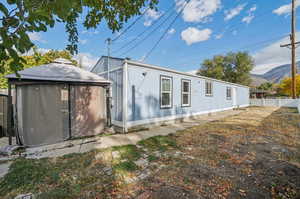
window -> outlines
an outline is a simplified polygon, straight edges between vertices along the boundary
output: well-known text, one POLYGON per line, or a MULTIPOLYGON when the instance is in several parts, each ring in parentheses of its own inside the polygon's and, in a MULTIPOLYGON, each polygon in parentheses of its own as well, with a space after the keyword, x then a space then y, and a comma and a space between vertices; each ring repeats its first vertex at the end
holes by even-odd
POLYGON ((165 76, 161 76, 160 79, 160 104, 161 108, 171 108, 172 106, 172 78, 170 77, 165 76))
POLYGON ((227 87, 226 92, 226 96, 228 100, 231 100, 232 96, 232 91, 231 87, 227 87))
POLYGON ((182 80, 181 83, 181 98, 182 106, 186 107, 191 105, 191 81, 189 80, 182 80))
POLYGON ((213 94, 213 90, 212 92, 213 86, 211 81, 206 81, 205 84, 205 92, 206 96, 212 96, 213 94))

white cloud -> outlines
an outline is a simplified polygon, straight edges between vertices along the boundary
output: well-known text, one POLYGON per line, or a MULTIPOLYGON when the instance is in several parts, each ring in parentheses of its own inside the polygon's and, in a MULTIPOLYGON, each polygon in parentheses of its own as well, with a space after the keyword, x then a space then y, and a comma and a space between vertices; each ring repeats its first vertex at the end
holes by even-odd
MULTIPOLYGON (((253 55, 255 62, 256 67, 253 69, 252 73, 258 74, 262 74, 280 65, 290 63, 291 59, 291 53, 290 49, 280 47, 281 44, 285 44, 290 43, 290 40, 288 36, 284 38, 275 42, 264 48, 253 54, 253 55)), ((300 51, 296 51, 298 59, 299 57, 300 59, 300 51)), ((297 35, 300 36, 300 32, 298 32, 297 35)))
POLYGON ((173 28, 172 28, 168 30, 168 34, 173 34, 177 31, 173 28))
POLYGON ((152 22, 157 19, 163 14, 161 13, 160 12, 153 9, 148 9, 145 14, 145 19, 144 26, 148 26, 152 25, 152 22))
POLYGON ((223 36, 222 32, 221 34, 218 34, 214 37, 217 39, 221 39, 223 36))
POLYGON ((99 34, 99 31, 96 30, 92 31, 84 30, 80 32, 82 33, 80 34, 84 34, 95 35, 99 34))
POLYGON ((255 5, 254 5, 250 8, 249 12, 253 12, 257 10, 257 6, 255 5))
POLYGON ((191 44, 208 40, 210 38, 212 31, 210 29, 206 29, 200 30, 196 28, 192 27, 190 27, 181 32, 181 36, 182 40, 183 40, 188 44, 186 45, 191 45, 191 44))
POLYGON ((247 15, 249 16, 245 16, 242 20, 242 22, 244 22, 248 24, 252 22, 251 21, 254 19, 254 15, 247 15))
POLYGON ((185 72, 191 74, 193 75, 196 75, 198 71, 199 70, 193 70, 185 72))
POLYGON ((32 32, 28 33, 28 35, 30 39, 30 40, 35 41, 42 43, 47 43, 47 41, 43 39, 40 33, 36 32, 32 32))
MULTIPOLYGON (((89 53, 80 53, 78 54, 73 56, 73 59, 77 61, 78 63, 82 65, 84 69, 89 70, 91 70, 94 65, 95 65, 99 58, 95 57, 89 53)), ((44 54, 54 49, 50 49, 38 48, 37 51, 42 54, 44 54)), ((34 54, 34 52, 32 48, 31 50, 24 54, 22 55, 26 56, 30 56, 34 54)), ((61 50, 63 49, 59 49, 57 50, 61 50)))
POLYGON ((89 41, 86 39, 79 39, 79 43, 83 45, 84 45, 89 41))
POLYGON ((254 5, 248 10, 247 14, 248 12, 248 15, 244 17, 243 16, 242 22, 244 22, 248 24, 252 22, 251 21, 254 19, 255 15, 254 17, 254 12, 256 11, 257 7, 258 6, 254 5))
MULTIPOLYGON (((291 11, 292 4, 290 3, 291 4, 286 4, 274 10, 273 9, 273 13, 278 15, 289 14, 291 11)), ((296 7, 300 6, 300 0, 297 0, 296 3, 296 7)))
MULTIPOLYGON (((42 54, 44 54, 50 51, 52 49, 38 48, 37 47, 36 51, 42 54)), ((32 56, 34 53, 34 51, 32 47, 29 51, 21 55, 24 56, 32 56)))
POLYGON ((240 13, 244 8, 246 5, 247 4, 241 4, 236 7, 230 10, 225 10, 225 16, 224 20, 227 21, 231 19, 240 14, 240 13))
MULTIPOLYGON (((191 1, 187 4, 182 13, 183 16, 183 20, 187 22, 203 22, 203 23, 208 21, 210 16, 216 12, 221 6, 221 0, 189 0, 191 1)), ((175 0, 178 13, 184 6, 185 6, 186 2, 185 0, 175 0)))

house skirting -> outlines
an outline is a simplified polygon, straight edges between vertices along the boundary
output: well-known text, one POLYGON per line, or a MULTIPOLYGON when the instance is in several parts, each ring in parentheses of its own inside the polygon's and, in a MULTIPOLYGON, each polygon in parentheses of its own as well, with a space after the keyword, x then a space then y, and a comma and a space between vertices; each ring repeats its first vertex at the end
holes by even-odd
MULTIPOLYGON (((192 113, 185 114, 175 115, 164 117, 154 118, 141 120, 133 121, 128 121, 126 125, 128 127, 126 128, 131 128, 143 125, 159 125, 165 122, 175 121, 176 120, 181 119, 185 119, 195 117, 202 115, 219 112, 229 110, 231 110, 238 107, 230 107, 219 109, 217 109, 192 113)), ((119 121, 113 121, 113 124, 118 127, 120 127, 122 128, 123 123, 119 121)), ((248 104, 244 105, 237 106, 240 108, 247 107, 250 105, 248 104)))

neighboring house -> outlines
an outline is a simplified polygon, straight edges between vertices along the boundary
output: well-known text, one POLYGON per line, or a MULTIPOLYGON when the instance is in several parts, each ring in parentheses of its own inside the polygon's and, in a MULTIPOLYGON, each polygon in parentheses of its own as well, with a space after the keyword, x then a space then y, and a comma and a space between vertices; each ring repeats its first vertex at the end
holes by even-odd
POLYGON ((258 99, 262 98, 266 98, 266 97, 268 93, 268 91, 261 89, 251 88, 250 91, 250 98, 258 98, 258 99))
POLYGON ((205 77, 177 71, 170 69, 142 63, 126 59, 115 58, 102 56, 92 70, 92 72, 112 81, 112 123, 117 126, 122 127, 125 132, 130 128, 135 126, 153 123, 159 123, 164 121, 200 115, 202 114, 232 109, 236 107, 245 107, 249 105, 249 87, 213 79, 205 77), (108 72, 108 65, 109 67, 109 75, 108 72))

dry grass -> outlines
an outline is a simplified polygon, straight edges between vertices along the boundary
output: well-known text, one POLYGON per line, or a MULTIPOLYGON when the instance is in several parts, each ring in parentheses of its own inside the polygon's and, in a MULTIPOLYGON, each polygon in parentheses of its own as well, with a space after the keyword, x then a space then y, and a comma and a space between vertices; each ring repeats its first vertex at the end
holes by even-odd
POLYGON ((8 175, 0 181, 0 198, 10 198, 20 193, 29 192, 39 193, 44 192, 41 198, 136 198, 140 199, 155 198, 167 199, 188 198, 300 198, 300 115, 296 113, 295 109, 283 108, 282 109, 253 107, 237 115, 191 128, 166 137, 160 136, 141 141, 137 146, 131 145, 119 147, 77 155, 69 155, 62 158, 37 160, 17 160, 13 165, 8 175), (136 160, 146 160, 149 164, 142 166, 137 166, 136 160), (146 176, 136 181, 137 177, 147 172, 146 176))

